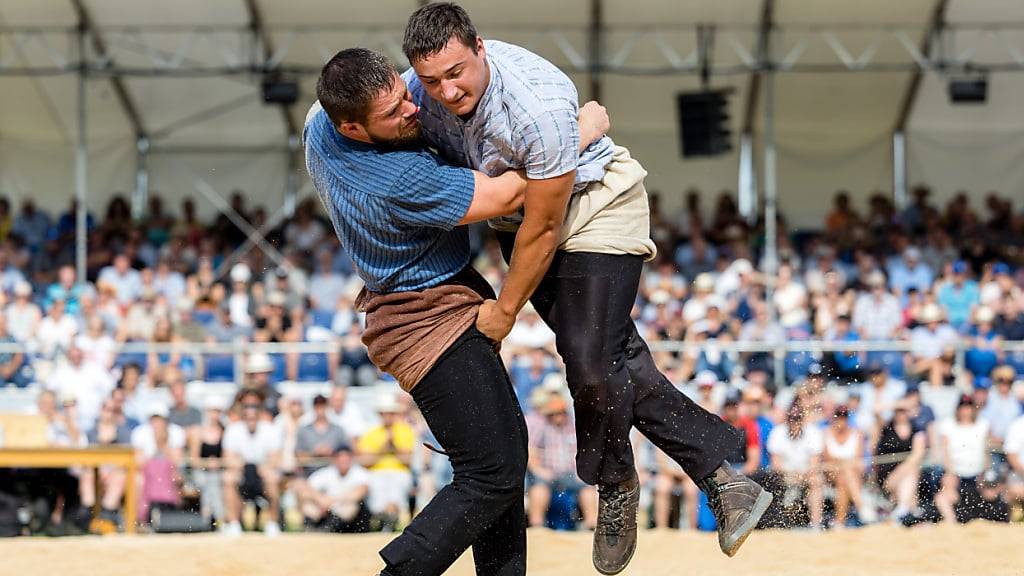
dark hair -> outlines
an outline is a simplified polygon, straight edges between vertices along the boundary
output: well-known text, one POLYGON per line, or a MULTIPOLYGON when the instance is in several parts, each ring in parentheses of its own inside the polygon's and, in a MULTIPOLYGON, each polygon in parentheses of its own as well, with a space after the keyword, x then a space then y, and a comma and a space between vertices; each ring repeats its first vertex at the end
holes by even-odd
POLYGON ((336 126, 345 121, 365 123, 371 102, 383 91, 394 87, 396 69, 386 57, 376 52, 362 48, 350 48, 337 53, 322 69, 316 88, 318 100, 328 116, 336 126))
POLYGON ((477 31, 465 10, 456 4, 449 2, 440 2, 426 5, 418 9, 410 16, 405 31, 402 50, 411 63, 438 53, 447 45, 451 38, 455 37, 464 45, 477 54, 476 43, 477 31))

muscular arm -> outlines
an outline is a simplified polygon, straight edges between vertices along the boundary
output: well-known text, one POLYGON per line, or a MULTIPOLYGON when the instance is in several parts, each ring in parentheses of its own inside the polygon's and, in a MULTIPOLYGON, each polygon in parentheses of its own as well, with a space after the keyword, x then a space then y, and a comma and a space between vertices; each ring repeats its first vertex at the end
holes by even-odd
POLYGON ((519 311, 540 282, 551 263, 558 245, 560 231, 575 179, 575 170, 554 178, 528 181, 525 196, 523 221, 517 233, 509 270, 501 293, 497 301, 487 301, 481 306, 476 327, 491 340, 500 341, 509 333, 519 311))
POLYGON ((486 220, 491 218, 513 214, 523 205, 527 185, 527 181, 523 172, 519 171, 509 171, 496 177, 490 177, 478 171, 473 171, 474 181, 474 191, 471 203, 466 213, 460 221, 460 225, 469 224, 486 220))

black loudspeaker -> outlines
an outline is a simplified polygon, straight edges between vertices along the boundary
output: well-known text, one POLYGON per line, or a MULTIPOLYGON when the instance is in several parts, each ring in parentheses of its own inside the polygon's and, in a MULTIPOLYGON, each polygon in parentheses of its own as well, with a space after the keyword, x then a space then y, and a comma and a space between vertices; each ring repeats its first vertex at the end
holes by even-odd
POLYGON ((265 80, 262 85, 262 91, 264 102, 275 104, 283 104, 288 105, 293 104, 298 100, 299 94, 299 89, 297 81, 283 80, 265 80))
POLYGON ((732 148, 729 122, 727 90, 686 93, 677 94, 677 107, 682 150, 683 157, 714 156, 729 152, 732 148))
POLYGON ((977 78, 957 80, 951 80, 948 85, 949 96, 951 103, 972 103, 976 104, 986 102, 987 98, 987 78, 977 78))

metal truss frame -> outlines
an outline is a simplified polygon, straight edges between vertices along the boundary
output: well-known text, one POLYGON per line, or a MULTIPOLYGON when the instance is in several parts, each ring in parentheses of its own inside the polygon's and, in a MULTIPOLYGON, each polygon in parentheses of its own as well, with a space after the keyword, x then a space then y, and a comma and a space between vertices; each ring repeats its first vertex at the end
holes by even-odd
MULTIPOLYGON (((686 25, 610 26, 602 27, 603 50, 589 48, 591 30, 586 26, 558 26, 496 27, 490 32, 499 37, 513 35, 551 59, 569 72, 635 75, 742 74, 771 70, 782 72, 935 71, 1024 71, 1024 22, 997 23, 947 24, 932 30, 925 24, 843 24, 773 25, 770 29, 772 53, 760 55, 761 35, 766 32, 757 26, 686 25), (921 39, 932 34, 929 51, 922 52, 921 39), (998 48, 981 57, 978 51, 985 45, 998 48), (808 48, 818 46, 815 57, 808 56, 808 48), (718 59, 706 57, 705 51, 724 56, 718 59)), ((300 25, 290 26, 149 26, 93 26, 83 31, 77 27, 0 27, 0 75, 32 76, 77 73, 83 70, 93 76, 225 76, 260 74, 273 70, 298 75, 315 75, 344 38, 347 44, 377 47, 399 63, 406 64, 400 49, 402 30, 397 27, 300 25), (97 52, 91 41, 86 43, 84 58, 79 55, 76 35, 101 36, 107 48, 97 52), (128 64, 112 55, 119 51, 135 52, 141 61, 128 64), (306 59, 293 58, 301 45, 306 59)))

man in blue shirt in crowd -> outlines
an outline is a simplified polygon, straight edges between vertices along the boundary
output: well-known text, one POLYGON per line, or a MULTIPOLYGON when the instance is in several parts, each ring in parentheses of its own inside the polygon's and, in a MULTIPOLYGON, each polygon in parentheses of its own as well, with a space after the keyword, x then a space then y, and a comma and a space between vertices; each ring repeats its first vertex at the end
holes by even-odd
POLYGON ((771 495, 724 461, 741 442, 739 432, 683 395, 658 370, 631 317, 644 261, 653 258, 656 249, 650 238, 648 197, 642 182, 647 173, 626 149, 603 137, 578 154, 577 91, 571 80, 551 63, 521 47, 480 37, 464 9, 443 1, 422 6, 410 16, 402 48, 414 69, 403 74, 420 112, 425 138, 449 161, 494 175, 510 169, 526 171, 527 183, 522 214, 491 220, 510 266, 498 300, 482 304, 476 327, 495 342, 505 338, 528 298, 556 335, 556 348, 563 359, 573 400, 577 441, 577 473, 584 482, 599 486, 599 510, 592 557, 595 568, 603 574, 616 574, 624 569, 635 551, 639 487, 629 435, 634 426, 677 463, 705 491, 718 520, 720 549, 730 556, 736 553, 771 501, 771 495))
MULTIPOLYGON (((379 302, 396 295, 402 304, 391 307, 387 319, 373 318, 374 309, 367 312, 367 330, 390 330, 404 340, 432 339, 446 319, 442 318, 434 326, 404 314, 403 307, 422 306, 447 297, 446 287, 465 287, 479 294, 478 302, 495 295, 469 265, 470 251, 466 224, 508 214, 520 208, 526 181, 514 171, 493 177, 447 164, 420 142, 417 112, 404 83, 384 57, 365 49, 348 49, 339 53, 324 66, 317 88, 318 102, 308 112, 304 132, 307 168, 345 250, 373 299, 379 302)), ((468 329, 444 348, 427 372, 411 381, 395 376, 412 395, 437 440, 452 462, 454 478, 381 553, 386 565, 383 575, 436 575, 442 573, 471 545, 478 574, 525 575, 525 516, 522 502, 527 454, 526 426, 510 382, 492 342, 471 325, 477 316, 474 304, 468 329)), ((594 123, 585 144, 597 138, 607 129, 607 118, 598 106, 594 123)))

